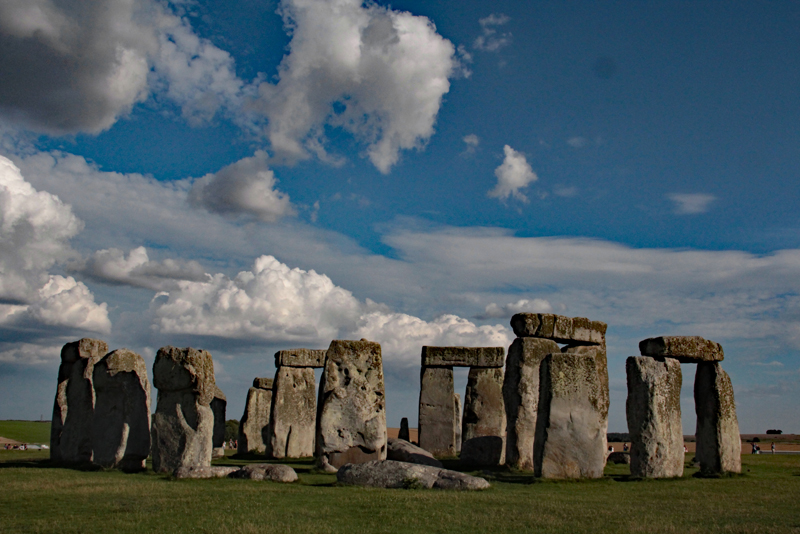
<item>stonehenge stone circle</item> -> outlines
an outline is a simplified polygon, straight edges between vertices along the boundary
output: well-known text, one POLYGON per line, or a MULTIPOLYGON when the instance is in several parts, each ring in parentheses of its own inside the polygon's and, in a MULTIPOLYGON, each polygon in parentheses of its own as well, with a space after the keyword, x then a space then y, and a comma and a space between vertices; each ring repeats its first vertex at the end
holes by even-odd
POLYGON ((408 420, 405 416, 401 419, 401 423, 398 435, 398 439, 404 440, 410 442, 410 434, 408 420))
POLYGON ((456 413, 454 394, 453 367, 421 367, 421 383, 419 403, 418 436, 419 446, 437 456, 444 457, 451 457, 456 455, 456 436, 460 412, 456 413))
POLYGON ((309 367, 300 367, 280 366, 276 371, 273 387, 271 415, 269 427, 270 442, 269 450, 272 458, 296 458, 313 456, 316 427, 317 397, 314 369, 309 367))
POLYGON ((332 341, 327 351, 324 370, 319 390, 318 415, 316 426, 316 450, 317 464, 320 469, 330 472, 348 463, 359 463, 374 460, 385 460, 387 453, 387 437, 385 407, 385 394, 381 350, 380 344, 363 339, 359 341, 341 340, 332 341))
POLYGON ((100 340, 84 338, 78 341, 68 343, 62 348, 57 387, 51 426, 50 450, 51 460, 75 463, 90 462, 93 456, 92 441, 92 424, 95 399, 93 384, 93 375, 94 365, 108 353, 108 345, 100 340))
POLYGON ((327 350, 302 349, 279 350, 275 355, 275 366, 279 368, 284 366, 289 367, 312 368, 323 368, 327 350))
POLYGON ((214 425, 212 437, 213 455, 214 458, 225 457, 224 447, 226 423, 226 412, 227 400, 224 394, 220 388, 216 385, 214 397, 210 405, 214 416, 214 425))
POLYGON ((343 467, 337 472, 337 481, 342 484, 372 487, 401 489, 406 488, 426 488, 458 490, 480 490, 488 488, 489 484, 485 479, 431 466, 386 460, 382 461, 374 461, 358 464, 350 464, 343 467))
POLYGON ((667 358, 662 361, 649 357, 633 356, 626 359, 626 369, 628 394, 626 404, 627 422, 631 440, 630 461, 631 475, 636 477, 659 478, 679 477, 683 475, 684 461, 683 436, 681 417, 680 396, 682 381, 681 365, 676 359, 667 358))
POLYGON ((422 346, 422 367, 451 367, 455 366, 464 367, 483 367, 494 368, 503 366, 505 356, 503 347, 446 347, 422 346))
POLYGON ((697 418, 696 437, 696 458, 700 466, 701 473, 705 475, 715 475, 725 473, 741 473, 741 443, 733 390, 730 378, 718 362, 703 361, 698 364, 695 379, 694 388, 695 406, 697 418))
POLYGON ((214 416, 210 406, 216 391, 213 363, 211 354, 203 350, 167 346, 158 350, 153 367, 153 382, 158 391, 156 411, 152 418, 151 437, 152 468, 157 472, 171 472, 182 467, 207 467, 211 463, 214 416))
POLYGON ((437 467, 443 467, 442 463, 433 457, 431 453, 402 439, 388 438, 387 459, 392 460, 410 463, 429 465, 437 467))
POLYGON ((639 345, 641 355, 662 358, 673 358, 682 363, 716 362, 724 360, 724 354, 721 345, 698 336, 663 336, 642 340, 639 345))
POLYGON ((505 464, 515 469, 525 471, 534 471, 533 453, 539 397, 539 369, 541 361, 549 354, 561 352, 558 344, 552 340, 526 337, 521 337, 514 340, 507 354, 503 387, 503 393, 507 422, 506 451, 505 464))
POLYGON ((511 323, 512 329, 517 337, 533 337, 553 340, 559 343, 597 345, 604 345, 607 325, 602 322, 579 317, 572 318, 554 314, 538 313, 519 313, 512 316, 511 323))
POLYGON ((253 387, 249 388, 246 400, 245 409, 239 425, 238 444, 237 453, 242 454, 252 452, 262 454, 266 453, 266 445, 269 441, 269 424, 273 391, 273 378, 254 378, 253 387))
POLYGON ((604 406, 604 394, 597 366, 597 360, 592 354, 573 353, 553 353, 544 358, 540 365, 540 393, 537 418, 537 428, 534 443, 534 471, 536 476, 547 478, 602 478, 606 455, 607 406, 604 406))
POLYGON ((472 367, 469 371, 462 428, 462 441, 460 459, 466 464, 481 466, 495 466, 504 464, 505 456, 506 417, 503 399, 503 368, 482 368, 472 367))
POLYGON ((108 468, 119 468, 125 471, 139 471, 145 469, 145 461, 150 453, 150 428, 151 418, 150 385, 144 360, 140 355, 126 349, 119 349, 105 355, 93 368, 93 383, 95 395, 95 406, 92 422, 93 463, 108 468))
POLYGON ((455 438, 455 445, 456 453, 461 453, 462 437, 463 409, 461 397, 460 393, 454 393, 454 408, 455 412, 454 419, 455 431, 456 429, 455 438))

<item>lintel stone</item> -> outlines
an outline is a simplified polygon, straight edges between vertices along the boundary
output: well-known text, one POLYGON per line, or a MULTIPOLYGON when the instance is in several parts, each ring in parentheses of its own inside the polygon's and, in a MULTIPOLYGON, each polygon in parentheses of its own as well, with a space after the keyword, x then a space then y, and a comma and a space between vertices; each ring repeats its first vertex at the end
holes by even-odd
POLYGON ((475 367, 496 368, 503 367, 505 356, 504 347, 444 347, 422 346, 422 367, 475 367))
POLYGON ((572 318, 555 314, 535 313, 518 313, 513 316, 511 320, 512 329, 517 337, 533 337, 553 340, 560 343, 591 345, 600 345, 605 343, 606 323, 581 317, 572 318))
POLYGON ((301 348, 297 349, 282 350, 275 353, 275 366, 278 367, 284 366, 291 367, 323 368, 325 363, 326 350, 317 350, 301 348))
POLYGON ((273 390, 273 378, 258 377, 254 379, 252 387, 260 389, 269 390, 273 390))
POLYGON ((716 362, 724 360, 724 353, 721 345, 698 336, 662 336, 643 340, 639 343, 640 355, 661 358, 666 357, 676 359, 682 363, 716 362))

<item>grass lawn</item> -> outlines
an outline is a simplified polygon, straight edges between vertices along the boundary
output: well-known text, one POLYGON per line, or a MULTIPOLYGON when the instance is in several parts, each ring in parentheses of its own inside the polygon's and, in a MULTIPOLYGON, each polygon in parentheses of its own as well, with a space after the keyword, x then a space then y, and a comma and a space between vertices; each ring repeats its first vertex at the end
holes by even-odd
POLYGON ((0 422, 0 436, 29 444, 33 443, 49 445, 51 422, 25 421, 4 420, 0 422))

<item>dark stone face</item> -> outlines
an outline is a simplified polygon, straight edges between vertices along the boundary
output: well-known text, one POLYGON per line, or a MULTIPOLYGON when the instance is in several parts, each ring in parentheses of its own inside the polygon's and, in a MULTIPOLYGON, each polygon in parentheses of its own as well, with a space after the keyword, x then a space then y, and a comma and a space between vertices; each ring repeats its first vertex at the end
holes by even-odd
POLYGON ((328 460, 331 465, 337 468, 347 464, 358 464, 376 460, 381 460, 382 451, 370 451, 362 447, 356 446, 357 447, 352 447, 342 452, 333 452, 328 454, 328 460))

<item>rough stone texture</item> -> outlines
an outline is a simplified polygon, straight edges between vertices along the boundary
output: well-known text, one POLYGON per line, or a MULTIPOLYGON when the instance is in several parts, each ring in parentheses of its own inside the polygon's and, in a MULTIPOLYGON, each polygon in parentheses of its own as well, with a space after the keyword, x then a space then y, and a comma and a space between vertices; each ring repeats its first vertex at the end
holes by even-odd
POLYGON ((212 357, 208 352, 191 348, 178 348, 169 346, 159 349, 153 367, 153 382, 158 390, 157 407, 152 419, 151 436, 151 449, 153 470, 157 472, 174 471, 182 467, 203 467, 211 464, 214 415, 210 407, 216 391, 212 357))
POLYGON ((68 343, 62 348, 57 387, 51 426, 50 451, 51 460, 78 463, 91 461, 93 455, 91 438, 93 414, 95 399, 93 384, 93 367, 108 351, 108 345, 100 340, 84 338, 79 341, 68 343))
POLYGON ((316 425, 317 400, 314 370, 310 368, 288 367, 277 368, 274 383, 269 431, 270 437, 270 453, 273 458, 296 458, 313 456, 316 425))
POLYGON ((252 452, 262 454, 266 453, 266 446, 270 440, 269 425, 273 393, 272 388, 273 380, 268 378, 255 378, 253 387, 249 388, 243 415, 240 421, 237 453, 242 454, 252 452))
POLYGON ((178 479, 199 479, 224 478, 239 470, 239 467, 223 466, 190 466, 176 469, 173 474, 178 479))
MULTIPOLYGON (((217 386, 215 389, 215 394, 210 406, 214 415, 214 426, 212 438, 212 444, 215 450, 223 447, 225 439, 225 430, 226 412, 227 400, 221 389, 217 386)), ((222 454, 224 457, 224 448, 222 454)))
POLYGON ((401 419, 401 423, 398 435, 398 438, 405 441, 410 442, 410 436, 408 420, 405 416, 401 419))
POLYGON ((554 314, 536 313, 518 313, 511 318, 511 325, 516 337, 532 337, 550 339, 560 343, 596 345, 605 344, 605 334, 607 327, 605 323, 580 317, 572 318, 554 314))
POLYGON ((732 384, 728 375, 718 362, 700 362, 697 368, 694 387, 695 406, 697 418, 696 443, 696 458, 704 475, 713 475, 725 473, 741 473, 741 444, 732 384))
POLYGON ((343 466, 337 473, 337 481, 342 484, 396 489, 411 488, 426 488, 460 490, 480 490, 489 488, 489 484, 485 479, 435 467, 388 460, 383 461, 372 461, 360 464, 351 464, 343 466))
POLYGON ((140 355, 126 349, 120 349, 109 353, 93 366, 93 382, 95 394, 95 406, 92 423, 93 462, 104 467, 117 468, 127 471, 136 471, 145 469, 145 461, 150 453, 150 430, 151 414, 150 385, 144 360, 140 355))
POLYGON ((275 353, 275 365, 277 369, 283 366, 294 367, 322 368, 325 362, 326 350, 315 350, 302 348, 298 349, 282 350, 275 353))
POLYGON ((680 477, 683 473, 684 461, 683 436, 681 419, 680 396, 682 381, 680 363, 673 359, 657 360, 650 357, 632 356, 627 359, 626 364, 628 395, 626 403, 627 422, 631 441, 630 462, 632 475, 637 477, 658 478, 680 477))
POLYGON ((607 459, 607 463, 620 464, 631 464, 631 455, 627 452, 618 451, 610 453, 607 459))
POLYGON ((385 407, 385 395, 381 351, 380 344, 363 339, 359 341, 333 340, 327 352, 326 361, 319 390, 319 396, 315 446, 318 466, 326 471, 346 464, 385 459, 387 437, 385 407))
POLYGON ((491 368, 503 366, 504 358, 504 347, 444 347, 422 346, 422 367, 434 366, 443 367, 487 367, 491 368))
POLYGON ((506 455, 506 465, 518 470, 527 471, 534 471, 533 451, 539 400, 539 367, 541 362, 548 354, 560 352, 558 344, 551 340, 526 337, 515 339, 509 349, 506 361, 503 394, 507 420, 506 455))
POLYGON ((434 466, 442 468, 443 464, 437 460, 426 450, 416 446, 406 440, 401 439, 389 438, 388 443, 387 459, 392 460, 410 463, 434 466))
POLYGON ((605 408, 601 382, 597 367, 596 358, 589 354, 562 353, 549 355, 540 363, 540 392, 536 434, 534 442, 534 469, 536 476, 547 478, 598 478, 602 476, 606 455, 607 404, 605 408))
POLYGON ((725 357, 721 345, 698 336, 663 336, 643 340, 639 344, 640 353, 644 356, 663 358, 673 358, 682 363, 690 363, 722 361, 725 357))
POLYGON ((462 429, 463 438, 460 458, 462 462, 473 465, 490 466, 503 465, 505 457, 506 418, 503 397, 503 368, 471 368, 468 377, 462 429))
POLYGON ((462 440, 463 408, 461 394, 455 392, 454 397, 454 411, 455 439, 455 445, 456 453, 460 453, 461 450, 462 440))
POLYGON ((249 464, 229 474, 229 478, 233 478, 290 483, 298 480, 297 473, 289 466, 284 465, 262 464, 249 464))
POLYGON ((445 457, 455 456, 457 442, 456 437, 457 422, 459 417, 455 414, 453 372, 452 367, 423 367, 421 371, 418 422, 418 434, 419 446, 436 456, 445 457))
POLYGON ((562 348, 561 352, 586 355, 592 356, 595 360, 596 368, 599 384, 599 402, 600 414, 602 419, 603 429, 602 433, 603 437, 603 446, 606 450, 607 442, 608 414, 610 405, 609 382, 606 345, 602 344, 589 346, 581 345, 568 345, 562 348))

